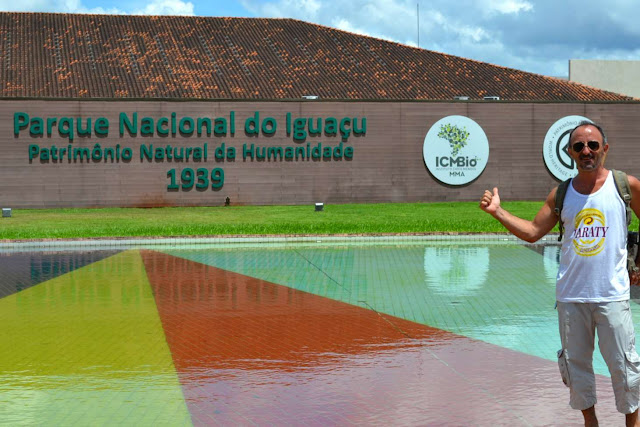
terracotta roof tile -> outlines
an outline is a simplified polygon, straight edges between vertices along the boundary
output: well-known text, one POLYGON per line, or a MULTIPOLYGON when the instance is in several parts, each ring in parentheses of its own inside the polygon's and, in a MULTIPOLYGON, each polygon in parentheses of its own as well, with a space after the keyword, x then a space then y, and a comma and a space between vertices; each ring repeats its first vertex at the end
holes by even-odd
POLYGON ((196 99, 297 99, 304 95, 317 95, 324 99, 452 100, 454 96, 465 95, 475 100, 487 95, 499 96, 504 100, 583 101, 625 101, 633 98, 562 80, 417 48, 290 19, 147 16, 122 16, 0 12, 0 76, 2 97, 76 98, 173 98, 196 99))

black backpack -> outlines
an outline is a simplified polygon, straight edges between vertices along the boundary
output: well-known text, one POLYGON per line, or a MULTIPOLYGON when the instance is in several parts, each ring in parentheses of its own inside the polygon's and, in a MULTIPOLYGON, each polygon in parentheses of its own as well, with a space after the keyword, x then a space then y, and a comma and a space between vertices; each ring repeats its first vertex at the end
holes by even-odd
MULTIPOLYGON (((618 170, 612 170, 614 181, 618 192, 625 204, 626 218, 627 228, 632 220, 632 213, 630 205, 631 201, 631 192, 627 174, 618 170)), ((559 233, 558 241, 561 241, 564 233, 564 228, 561 216, 565 195, 572 178, 570 178, 560 183, 556 190, 555 199, 555 212, 558 217, 559 233)), ((627 236, 627 247, 628 251, 627 264, 627 268, 629 272, 634 271, 638 271, 635 261, 638 251, 638 232, 629 232, 627 236)))

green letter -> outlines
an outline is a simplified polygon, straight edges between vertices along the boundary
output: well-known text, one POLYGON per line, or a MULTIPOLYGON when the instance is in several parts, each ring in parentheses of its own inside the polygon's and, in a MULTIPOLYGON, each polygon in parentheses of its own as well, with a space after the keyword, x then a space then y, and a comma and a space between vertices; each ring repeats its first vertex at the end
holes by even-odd
POLYGON ((255 112, 253 117, 247 118, 245 122, 245 133, 248 135, 258 135, 259 133, 259 112, 255 112))
POLYGON ((169 134, 169 122, 168 118, 164 117, 160 117, 162 118, 158 119, 157 126, 157 131, 158 135, 163 135, 165 136, 169 134))
POLYGON ((294 121, 294 126, 293 139, 297 141, 305 141, 307 134, 305 128, 307 118, 296 118, 294 121))
POLYGON ((43 119, 39 117, 35 117, 35 118, 31 120, 30 133, 33 136, 43 136, 44 134, 44 121, 43 119))
POLYGON ((148 117, 144 117, 141 119, 140 128, 140 132, 141 136, 153 136, 154 130, 154 121, 152 118, 148 117))
POLYGON ((125 113, 120 113, 119 120, 119 130, 120 136, 123 136, 125 132, 125 128, 130 134, 137 135, 137 111, 133 115, 133 125, 129 120, 125 113))
POLYGON ((149 146, 142 144, 140 147, 140 159, 143 160, 146 158, 149 161, 153 160, 152 159, 153 145, 149 143, 149 146))
POLYGON ((72 142, 74 138, 74 136, 73 119, 65 117, 64 117, 60 119, 58 129, 59 127, 59 134, 66 137, 72 142))
POLYGON ((180 120, 179 125, 179 132, 182 134, 189 135, 193 134, 195 126, 194 121, 191 117, 184 117, 180 120))
POLYGON ((109 123, 108 119, 104 118, 105 117, 101 117, 96 120, 95 125, 95 131, 96 135, 104 135, 104 136, 108 135, 109 123))
POLYGON ((270 117, 268 117, 262 121, 262 130, 263 134, 268 135, 272 135, 276 132, 277 124, 275 119, 270 117))
POLYGON ((34 144, 30 144, 29 147, 29 160, 31 160, 38 156, 38 155, 40 151, 39 146, 34 144))
POLYGON ((14 135, 18 136, 21 129, 26 128, 29 122, 29 116, 27 113, 17 112, 15 113, 14 114, 14 135))
POLYGON ((325 135, 336 135, 338 128, 337 120, 334 117, 330 117, 326 119, 325 124, 325 135))
MULTIPOLYGON (((202 135, 202 128, 205 127, 206 131, 206 135, 209 136, 211 135, 211 128, 212 126, 211 119, 207 118, 203 118, 199 117, 197 121, 198 130, 197 135, 198 133, 198 136, 202 135)), ((226 125, 225 127, 225 134, 226 132, 226 125)), ((217 123, 217 118, 216 121, 217 123)))

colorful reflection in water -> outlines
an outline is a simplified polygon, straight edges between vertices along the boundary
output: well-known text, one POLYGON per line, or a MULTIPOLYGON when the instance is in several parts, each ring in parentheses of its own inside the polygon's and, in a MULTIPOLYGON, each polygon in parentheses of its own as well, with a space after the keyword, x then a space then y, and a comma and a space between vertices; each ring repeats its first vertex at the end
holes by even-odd
MULTIPOLYGON (((0 254, 0 320, 4 331, 0 340, 0 419, 8 424, 82 425, 86 424, 189 425, 548 425, 579 421, 579 415, 568 410, 568 393, 559 379, 554 358, 558 340, 553 307, 557 248, 500 244, 401 244, 385 246, 315 246, 233 249, 226 248, 0 254)), ((617 420, 606 377, 600 377, 601 420, 617 420)))

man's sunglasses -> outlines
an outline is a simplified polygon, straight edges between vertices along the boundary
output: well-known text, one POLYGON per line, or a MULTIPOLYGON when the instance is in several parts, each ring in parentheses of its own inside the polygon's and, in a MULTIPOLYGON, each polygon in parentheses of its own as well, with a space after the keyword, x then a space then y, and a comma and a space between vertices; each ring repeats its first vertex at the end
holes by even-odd
MULTIPOLYGON (((588 147, 591 151, 598 151, 600 147, 600 143, 598 141, 592 140, 593 141, 588 141, 586 144, 588 147)), ((584 150, 585 144, 584 142, 576 142, 576 143, 572 145, 572 147, 573 151, 578 152, 580 152, 584 150)))

